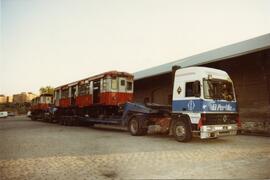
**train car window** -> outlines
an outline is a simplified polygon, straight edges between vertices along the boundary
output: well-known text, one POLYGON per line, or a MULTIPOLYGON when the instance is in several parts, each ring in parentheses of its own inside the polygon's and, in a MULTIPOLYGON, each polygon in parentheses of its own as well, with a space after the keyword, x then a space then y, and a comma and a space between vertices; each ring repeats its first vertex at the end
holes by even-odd
POLYGON ((57 100, 60 99, 60 90, 56 90, 58 91, 55 91, 55 97, 57 100))
POLYGON ((76 86, 72 86, 71 89, 71 97, 75 97, 76 95, 76 86))
POLYGON ((111 87, 114 91, 115 90, 118 88, 117 83, 117 79, 112 79, 111 87))
POLYGON ((121 80, 120 82, 121 86, 125 86, 125 80, 121 80))
POLYGON ((79 89, 79 94, 78 92, 79 96, 81 96, 89 94, 90 87, 89 84, 82 84, 84 85, 80 85, 78 89, 79 89))
POLYGON ((128 81, 127 84, 127 90, 130 91, 131 91, 133 87, 131 86, 133 86, 132 82, 128 81))
POLYGON ((48 105, 51 101, 51 98, 50 97, 46 97, 46 102, 48 105))
POLYGON ((46 97, 42 96, 40 98, 40 103, 45 103, 45 98, 46 97))
POLYGON ((103 79, 103 88, 102 86, 103 91, 107 91, 107 82, 108 84, 107 79, 103 79))
POLYGON ((90 92, 90 84, 88 83, 86 84, 85 85, 86 92, 84 93, 89 94, 90 92))
POLYGON ((64 89, 66 90, 62 90, 61 97, 62 98, 68 98, 69 93, 69 89, 64 89))
POLYGON ((54 99, 59 99, 58 96, 58 91, 54 91, 54 99))

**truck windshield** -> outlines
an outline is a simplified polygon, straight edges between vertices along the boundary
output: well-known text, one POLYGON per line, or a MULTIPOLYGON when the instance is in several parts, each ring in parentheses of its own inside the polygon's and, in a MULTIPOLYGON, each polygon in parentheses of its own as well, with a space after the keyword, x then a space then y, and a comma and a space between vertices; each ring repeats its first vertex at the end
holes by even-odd
POLYGON ((217 79, 205 79, 203 83, 204 89, 204 95, 206 99, 224 100, 230 101, 235 100, 234 94, 233 91, 233 86, 231 82, 229 81, 217 79))

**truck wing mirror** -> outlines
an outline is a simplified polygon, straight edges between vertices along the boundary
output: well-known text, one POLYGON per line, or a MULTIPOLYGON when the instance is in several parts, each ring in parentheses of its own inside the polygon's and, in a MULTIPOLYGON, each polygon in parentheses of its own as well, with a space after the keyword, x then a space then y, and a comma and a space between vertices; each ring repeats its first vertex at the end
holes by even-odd
POLYGON ((193 95, 196 97, 200 97, 201 92, 200 91, 200 81, 195 81, 193 84, 193 95))

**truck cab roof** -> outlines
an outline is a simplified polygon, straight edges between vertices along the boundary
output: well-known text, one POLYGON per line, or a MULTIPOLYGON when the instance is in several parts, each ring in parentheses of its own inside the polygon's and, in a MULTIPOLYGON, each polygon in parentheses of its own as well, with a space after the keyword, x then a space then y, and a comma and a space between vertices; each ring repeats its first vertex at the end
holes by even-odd
POLYGON ((224 71, 212 68, 204 67, 188 67, 186 68, 182 68, 177 70, 175 74, 176 77, 181 76, 181 77, 186 76, 193 76, 206 77, 211 76, 212 78, 223 79, 228 79, 229 77, 229 75, 224 71))

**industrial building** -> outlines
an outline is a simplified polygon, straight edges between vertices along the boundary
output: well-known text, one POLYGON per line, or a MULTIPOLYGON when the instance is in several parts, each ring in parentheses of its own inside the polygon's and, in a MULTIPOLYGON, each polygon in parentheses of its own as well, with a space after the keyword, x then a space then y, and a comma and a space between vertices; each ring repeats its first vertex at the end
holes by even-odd
POLYGON ((190 66, 202 66, 215 68, 224 70, 229 74, 233 81, 235 86, 237 99, 238 100, 240 117, 243 124, 243 128, 262 131, 266 132, 270 132, 270 34, 267 34, 251 39, 216 49, 189 57, 158 66, 134 73, 135 79, 135 101, 139 102, 143 102, 147 101, 155 103, 167 104, 171 103, 172 94, 171 90, 172 84, 172 77, 171 68, 175 65, 181 66, 182 68, 190 66))

